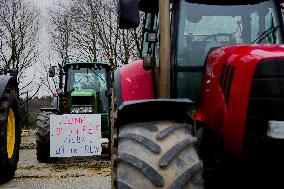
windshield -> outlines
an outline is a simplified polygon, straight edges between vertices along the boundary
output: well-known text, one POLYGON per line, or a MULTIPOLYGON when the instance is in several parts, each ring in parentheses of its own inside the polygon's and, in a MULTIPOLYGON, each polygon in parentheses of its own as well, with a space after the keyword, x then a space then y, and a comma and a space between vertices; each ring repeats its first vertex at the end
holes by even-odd
POLYGON ((107 90, 106 73, 106 69, 96 70, 93 68, 80 68, 79 70, 75 70, 71 68, 69 68, 68 73, 67 92, 74 91, 72 90, 78 89, 82 90, 83 89, 92 89, 98 92, 104 91, 107 90))
POLYGON ((196 100, 199 97, 200 87, 202 79, 203 71, 197 72, 192 70, 199 67, 201 69, 205 64, 205 60, 210 49, 216 47, 221 47, 242 44, 249 44, 253 43, 258 44, 265 44, 282 43, 282 39, 280 33, 279 20, 277 11, 273 1, 264 1, 253 4, 245 5, 211 5, 201 4, 195 3, 191 3, 190 0, 181 0, 179 8, 178 40, 177 43, 177 56, 176 65, 178 69, 184 71, 178 71, 176 77, 177 93, 177 97, 189 97, 196 100), (189 83, 186 86, 181 83, 189 83))
POLYGON ((178 49, 180 57, 178 64, 181 65, 203 65, 207 54, 210 48, 215 47, 220 47, 241 44, 260 43, 264 44, 281 43, 282 41, 279 28, 279 22, 275 6, 273 1, 264 1, 256 4, 248 5, 211 5, 199 4, 182 1, 181 5, 181 9, 179 29, 178 49))

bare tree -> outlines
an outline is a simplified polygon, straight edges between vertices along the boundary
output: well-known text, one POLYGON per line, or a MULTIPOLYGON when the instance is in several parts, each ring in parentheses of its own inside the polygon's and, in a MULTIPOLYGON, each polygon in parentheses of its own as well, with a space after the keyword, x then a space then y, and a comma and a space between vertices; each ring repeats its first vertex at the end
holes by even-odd
POLYGON ((2 67, 2 73, 7 74, 11 68, 17 69, 18 74, 17 79, 20 84, 22 81, 26 81, 24 85, 20 85, 20 90, 26 90, 27 88, 36 87, 35 92, 36 94, 40 86, 32 82, 35 76, 27 76, 26 70, 37 62, 39 54, 39 47, 38 49, 39 37, 38 33, 40 26, 40 21, 39 12, 37 8, 29 1, 16 0, 0 0, 0 63, 2 67))
POLYGON ((114 58, 115 65, 126 64, 130 61, 139 58, 140 52, 141 43, 142 23, 137 29, 127 30, 123 30, 119 29, 118 18, 117 4, 117 0, 112 0, 108 1, 101 1, 101 9, 99 10, 101 15, 98 20, 98 24, 100 40, 100 44, 103 48, 106 54, 113 54, 114 58))
MULTIPOLYGON (((110 56, 113 58, 113 62, 116 67, 129 62, 140 57, 141 36, 142 28, 134 29, 129 31, 119 29, 118 23, 117 0, 103 0, 99 1, 95 0, 71 0, 64 2, 53 1, 53 6, 48 9, 49 31, 52 49, 49 58, 54 66, 58 64, 64 65, 68 62, 73 61, 89 61, 93 62, 102 61, 107 61, 110 56)), ((49 79, 47 75, 49 65, 43 63, 42 68, 43 72, 41 78, 41 83, 50 93, 58 83, 57 78, 49 79)))
POLYGON ((96 11, 97 2, 91 1, 92 0, 87 0, 79 1, 76 0, 72 1, 73 10, 75 10, 78 15, 76 21, 74 29, 74 42, 78 50, 76 55, 77 59, 96 62, 101 60, 102 58, 102 53, 98 45, 98 37, 97 32, 98 34, 97 22, 97 18, 99 15, 96 11))
POLYGON ((101 61, 108 61, 109 56, 113 57, 113 61, 116 66, 126 64, 132 60, 140 57, 141 36, 142 28, 134 29, 129 31, 127 30, 119 30, 118 23, 117 0, 103 0, 99 1, 95 0, 71 0, 66 3, 57 3, 49 10, 50 26, 50 31, 53 47, 63 65, 67 62, 72 61, 90 61, 94 62, 101 61))
POLYGON ((139 57, 141 38, 141 27, 130 31, 124 30, 119 29, 118 25, 117 0, 104 0, 100 1, 90 0, 73 0, 73 10, 81 16, 77 16, 76 24, 74 29, 76 32, 74 33, 75 43, 79 50, 78 52, 79 56, 90 61, 96 61, 98 60, 103 61, 107 60, 109 56, 113 56, 115 65, 122 64, 127 64, 131 60, 139 57))
POLYGON ((74 46, 74 35, 75 23, 78 15, 77 10, 68 3, 64 3, 60 2, 62 3, 55 3, 55 6, 50 9, 49 12, 50 22, 50 26, 49 31, 51 35, 51 39, 53 47, 53 48, 57 53, 61 62, 62 65, 64 65, 68 62, 75 59, 75 55, 78 48, 74 46))

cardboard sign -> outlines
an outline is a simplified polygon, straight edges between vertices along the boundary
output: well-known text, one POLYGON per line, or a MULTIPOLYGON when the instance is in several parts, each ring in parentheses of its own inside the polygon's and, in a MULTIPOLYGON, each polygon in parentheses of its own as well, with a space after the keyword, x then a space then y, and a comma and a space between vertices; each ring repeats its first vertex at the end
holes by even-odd
POLYGON ((101 114, 65 114, 63 115, 51 115, 50 120, 50 157, 63 157, 82 156, 86 156, 101 155, 101 114))

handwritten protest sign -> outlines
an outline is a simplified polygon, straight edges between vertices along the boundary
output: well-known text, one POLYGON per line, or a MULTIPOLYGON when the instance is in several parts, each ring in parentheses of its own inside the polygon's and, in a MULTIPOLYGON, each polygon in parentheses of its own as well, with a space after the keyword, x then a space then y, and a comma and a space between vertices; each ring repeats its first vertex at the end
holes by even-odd
POLYGON ((82 156, 86 156, 101 155, 101 114, 65 114, 63 115, 51 115, 50 120, 50 157, 63 157, 82 156))

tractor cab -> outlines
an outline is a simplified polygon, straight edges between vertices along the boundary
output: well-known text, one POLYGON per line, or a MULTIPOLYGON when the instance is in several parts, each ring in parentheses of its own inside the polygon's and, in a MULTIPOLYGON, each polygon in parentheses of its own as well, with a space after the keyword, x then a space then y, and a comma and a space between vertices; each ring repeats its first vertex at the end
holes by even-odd
POLYGON ((278 15, 279 13, 274 1, 256 1, 245 4, 235 3, 231 1, 225 4, 217 3, 208 4, 182 0, 173 10, 173 14, 180 13, 175 15, 177 22, 173 22, 176 34, 176 40, 173 52, 176 56, 172 58, 174 65, 172 86, 174 90, 173 95, 179 98, 189 97, 198 102, 200 94, 200 88, 204 72, 206 57, 210 51, 217 48, 242 44, 278 44, 283 42, 282 34, 280 28, 281 21, 278 15), (188 83, 188 85, 183 85, 183 82, 188 83))
POLYGON ((68 106, 67 111, 71 113, 107 113, 109 109, 110 105, 110 95, 109 97, 110 89, 110 68, 108 64, 100 63, 67 63, 64 69, 66 73, 65 82, 66 83, 65 88, 66 94, 68 101, 68 106))

